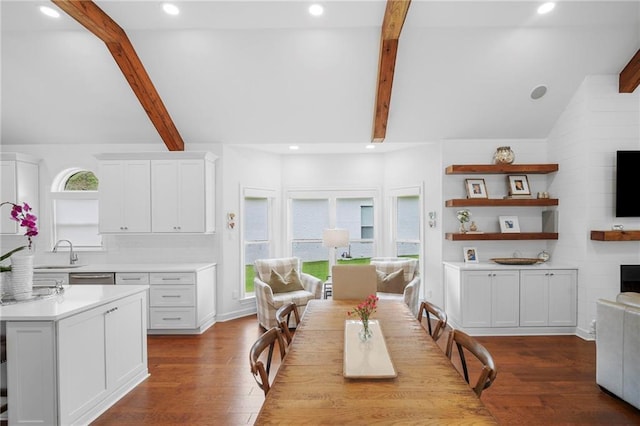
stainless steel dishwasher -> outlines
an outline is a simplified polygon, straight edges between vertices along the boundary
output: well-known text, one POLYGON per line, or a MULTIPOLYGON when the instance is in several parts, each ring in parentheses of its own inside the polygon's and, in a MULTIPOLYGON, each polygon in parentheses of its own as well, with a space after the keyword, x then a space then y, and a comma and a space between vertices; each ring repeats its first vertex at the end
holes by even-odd
POLYGON ((99 272, 90 273, 90 272, 83 273, 69 273, 69 284, 72 285, 115 285, 115 273, 99 272))

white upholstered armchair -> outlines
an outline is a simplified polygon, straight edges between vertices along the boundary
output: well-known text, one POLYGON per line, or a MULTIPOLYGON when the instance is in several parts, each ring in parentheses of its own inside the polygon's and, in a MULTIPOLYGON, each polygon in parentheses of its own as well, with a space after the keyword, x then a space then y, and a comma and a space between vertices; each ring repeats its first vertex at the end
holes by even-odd
POLYGON ((416 317, 418 315, 419 301, 419 292, 421 280, 418 271, 418 260, 410 258, 372 258, 369 264, 376 265, 376 270, 387 277, 401 269, 403 270, 402 274, 404 279, 404 289, 391 292, 380 287, 380 280, 378 286, 379 286, 377 294, 380 299, 400 299, 404 301, 416 317))
POLYGON ((301 260, 295 256, 287 258, 261 259, 254 261, 255 276, 254 281, 257 309, 257 315, 259 324, 266 329, 276 326, 275 314, 278 308, 290 302, 295 302, 302 316, 309 300, 321 298, 323 282, 314 276, 301 272, 301 260), (295 268, 303 289, 297 289, 277 292, 279 287, 270 285, 273 270, 282 277, 286 277, 295 268))

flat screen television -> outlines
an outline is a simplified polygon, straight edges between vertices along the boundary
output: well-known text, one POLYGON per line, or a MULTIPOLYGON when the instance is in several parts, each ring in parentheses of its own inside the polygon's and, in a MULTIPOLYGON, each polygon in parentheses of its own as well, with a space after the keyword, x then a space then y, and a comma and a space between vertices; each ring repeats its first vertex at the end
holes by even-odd
POLYGON ((639 189, 640 179, 640 150, 632 151, 617 151, 616 166, 616 190, 615 194, 616 204, 615 212, 617 217, 640 217, 639 189))

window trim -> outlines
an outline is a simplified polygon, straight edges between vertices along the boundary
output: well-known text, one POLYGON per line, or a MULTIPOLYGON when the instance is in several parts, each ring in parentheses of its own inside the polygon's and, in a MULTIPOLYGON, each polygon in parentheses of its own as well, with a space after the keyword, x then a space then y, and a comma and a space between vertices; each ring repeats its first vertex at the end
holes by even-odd
POLYGON ((277 195, 277 191, 273 189, 249 187, 241 187, 241 191, 242 196, 239 209, 241 221, 239 221, 240 247, 240 300, 255 298, 255 293, 246 293, 246 274, 245 269, 246 265, 245 250, 246 243, 244 229, 244 219, 246 214, 245 203, 245 198, 264 198, 268 200, 268 210, 267 227, 269 247, 269 257, 274 255, 276 242, 274 239, 275 231, 275 210, 277 195))

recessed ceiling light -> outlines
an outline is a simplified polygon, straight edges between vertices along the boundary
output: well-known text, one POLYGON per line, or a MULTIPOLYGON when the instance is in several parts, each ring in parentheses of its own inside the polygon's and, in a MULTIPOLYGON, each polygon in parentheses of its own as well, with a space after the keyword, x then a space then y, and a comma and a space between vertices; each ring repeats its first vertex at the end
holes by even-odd
POLYGON ((539 85, 533 89, 530 95, 531 99, 535 100, 539 99, 545 95, 547 91, 547 86, 543 85, 539 85))
POLYGON ((173 4, 168 3, 164 3, 162 6, 164 12, 170 15, 178 15, 180 12, 179 8, 173 4))
POLYGON ((54 9, 50 7, 46 6, 40 6, 39 9, 42 13, 50 17, 56 18, 60 17, 60 13, 54 9))
POLYGON ((372 150, 375 149, 375 145, 371 144, 367 144, 369 145, 366 145, 366 149, 372 150))
POLYGON ((300 147, 296 145, 293 145, 289 146, 289 149, 292 150, 298 150, 299 148, 300 147))
POLYGON ((322 5, 318 4, 312 4, 308 9, 310 14, 314 16, 320 16, 322 15, 324 10, 322 5))
POLYGON ((553 2, 547 2, 543 4, 537 9, 537 12, 540 14, 545 14, 553 10, 555 6, 555 3, 553 2))

